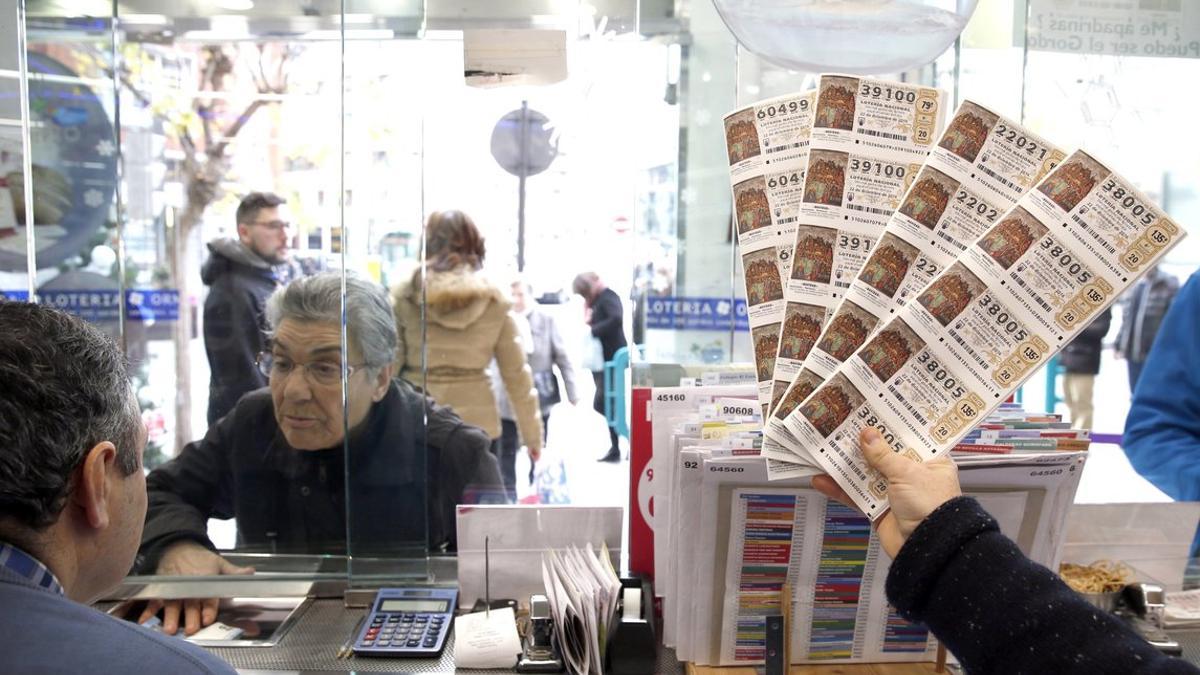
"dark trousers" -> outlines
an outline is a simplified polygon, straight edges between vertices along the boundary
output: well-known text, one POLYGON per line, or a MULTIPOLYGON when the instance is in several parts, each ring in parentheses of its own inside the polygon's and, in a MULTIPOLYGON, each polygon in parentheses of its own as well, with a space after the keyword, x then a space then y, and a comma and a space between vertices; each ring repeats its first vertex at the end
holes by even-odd
MULTIPOLYGON (((594 409, 603 416, 605 409, 605 399, 604 372, 592 372, 595 384, 594 409)), ((610 439, 610 448, 609 452, 619 452, 618 439, 616 431, 612 426, 608 426, 608 431, 610 439)))
MULTIPOLYGON (((520 446, 519 433, 515 420, 502 419, 502 433, 500 438, 492 441, 491 452, 496 456, 505 490, 511 502, 516 502, 516 495, 515 458, 520 446)), ((549 414, 544 414, 542 418, 543 426, 543 448, 547 437, 549 414)), ((534 476, 533 467, 531 465, 529 479, 532 484, 534 476)))

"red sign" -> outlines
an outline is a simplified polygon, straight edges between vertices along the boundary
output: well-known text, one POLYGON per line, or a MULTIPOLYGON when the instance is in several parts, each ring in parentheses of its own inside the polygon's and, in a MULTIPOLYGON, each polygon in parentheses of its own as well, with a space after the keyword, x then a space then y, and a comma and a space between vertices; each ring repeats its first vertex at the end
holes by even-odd
POLYGON ((648 387, 633 387, 631 392, 630 457, 629 550, 629 565, 631 573, 643 575, 647 578, 654 578, 654 536, 652 520, 653 508, 650 487, 654 475, 650 463, 653 452, 652 425, 648 415, 652 389, 648 387))

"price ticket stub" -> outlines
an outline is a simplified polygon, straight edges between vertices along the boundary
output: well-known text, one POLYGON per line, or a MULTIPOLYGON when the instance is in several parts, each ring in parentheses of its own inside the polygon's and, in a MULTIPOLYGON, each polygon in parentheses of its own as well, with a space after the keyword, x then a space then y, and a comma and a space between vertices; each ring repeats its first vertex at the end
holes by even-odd
POLYGON ((939 90, 889 81, 825 74, 819 80, 811 139, 788 274, 784 286, 785 308, 773 373, 772 407, 786 396, 787 385, 796 379, 821 330, 874 249, 885 226, 918 173, 944 121, 945 94, 939 90))
POLYGON ((808 456, 834 477, 863 511, 874 517, 887 510, 887 481, 866 465, 857 447, 858 432, 867 425, 877 428, 897 451, 917 462, 945 454, 981 419, 987 416, 1026 379, 1184 237, 1184 232, 1126 180, 1083 151, 1066 158, 925 288, 847 360, 784 421, 791 438, 775 437, 797 455, 808 456))
POLYGON ((762 101, 729 113, 724 120, 737 237, 745 278, 749 326, 754 347, 760 403, 764 409, 769 399, 779 336, 785 313, 783 282, 788 272, 790 255, 803 190, 816 92, 811 91, 762 101))
POLYGON ((826 379, 886 321, 920 292, 938 272, 946 268, 1027 191, 1062 161, 1066 154, 1023 127, 969 100, 960 106, 890 219, 867 261, 845 291, 843 299, 801 366, 802 376, 780 397, 786 402, 772 409, 774 422, 766 432, 774 437, 783 434, 782 420, 815 389, 815 384, 826 379))

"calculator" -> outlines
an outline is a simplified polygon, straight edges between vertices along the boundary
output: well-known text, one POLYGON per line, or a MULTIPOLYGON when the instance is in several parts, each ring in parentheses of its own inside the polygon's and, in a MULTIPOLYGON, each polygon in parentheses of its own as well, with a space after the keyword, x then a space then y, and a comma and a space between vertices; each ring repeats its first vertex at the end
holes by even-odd
POLYGON ((454 589, 426 588, 385 588, 380 590, 354 642, 353 651, 360 656, 401 657, 434 657, 442 651, 451 628, 457 601, 458 590, 454 589))

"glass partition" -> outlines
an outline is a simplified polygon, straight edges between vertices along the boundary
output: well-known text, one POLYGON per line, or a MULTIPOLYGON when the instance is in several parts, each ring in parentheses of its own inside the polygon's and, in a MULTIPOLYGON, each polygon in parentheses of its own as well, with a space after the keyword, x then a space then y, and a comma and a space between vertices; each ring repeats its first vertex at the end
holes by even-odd
POLYGON ((22 80, 28 69, 27 60, 22 57, 23 27, 18 5, 5 6, 0 26, 0 42, 4 47, 0 52, 0 129, 0 181, 4 182, 0 194, 0 291, 9 299, 27 299, 34 281, 28 273, 30 253, 29 245, 33 240, 28 236, 22 207, 26 200, 26 177, 32 170, 23 161, 26 154, 29 107, 25 102, 27 84, 23 87, 22 80))
MULTIPOLYGON (((498 394, 534 403, 519 432, 532 438, 546 418, 536 393, 568 384, 562 368, 534 386, 506 381, 533 353, 506 360, 500 347, 515 336, 470 324, 455 337, 486 361, 464 363, 452 344, 431 337, 429 290, 434 273, 424 225, 435 212, 461 210, 474 218, 488 253, 480 261, 488 293, 504 309, 516 292, 559 322, 580 390, 559 397, 585 400, 590 394, 582 357, 590 346, 585 300, 573 291, 576 274, 594 271, 623 303, 616 316, 629 332, 634 286, 670 288, 679 251, 674 238, 679 129, 677 24, 671 3, 543 3, 493 8, 468 17, 446 4, 408 3, 384 17, 350 3, 345 14, 280 5, 234 9, 146 0, 122 4, 116 17, 67 12, 60 3, 29 2, 30 105, 11 104, 12 154, 20 150, 21 130, 31 129, 33 167, 8 184, 11 190, 27 175, 35 195, 35 236, 25 238, 15 219, 5 294, 54 304, 103 325, 127 348, 150 437, 146 455, 151 510, 136 573, 186 576, 205 571, 164 562, 177 547, 193 541, 264 573, 345 575, 344 559, 355 558, 362 574, 426 573, 420 563, 430 551, 453 550, 454 504, 512 500, 491 458, 502 429, 495 413, 478 415, 471 397, 495 380, 498 394), (543 86, 477 87, 464 82, 470 43, 495 27, 512 31, 493 45, 518 52, 524 38, 557 30, 559 73, 543 86), (325 274, 335 279, 334 313, 312 306, 325 274), (286 285, 298 295, 271 312, 266 298, 286 285), (380 359, 390 343, 384 322, 398 333, 399 349, 380 359), (641 16, 662 38, 640 39, 641 16), (417 561, 416 566, 372 565, 377 559, 417 561), (462 420, 481 430, 463 441, 462 420), (494 355, 499 368, 494 378, 483 370, 494 355), (647 230, 656 233, 650 246, 635 243, 647 230), (36 273, 22 265, 32 250, 36 273), (398 309, 411 296, 414 313, 398 309)), ((20 83, 18 63, 4 81, 20 83)))
MULTIPOLYGON (((607 429, 587 403, 600 381, 595 375, 614 350, 591 339, 592 290, 610 289, 633 359, 693 365, 752 361, 749 334, 737 322, 712 330, 663 324, 663 308, 687 299, 744 308, 742 272, 733 240, 721 117, 739 105, 812 86, 815 74, 786 71, 738 47, 710 1, 634 1, 482 3, 400 2, 381 13, 376 2, 245 3, 246 9, 144 0, 65 13, 61 3, 26 0, 27 21, 0 21, 0 290, 8 297, 50 303, 99 323, 127 349, 150 438, 146 453, 155 510, 190 505, 187 518, 152 523, 148 537, 206 542, 231 555, 314 555, 286 568, 345 575, 345 558, 416 561, 408 571, 423 575, 427 553, 452 549, 454 504, 528 498, 529 459, 506 442, 537 446, 548 400, 574 397, 603 445, 607 429), (506 311, 511 301, 554 318, 569 357, 569 372, 536 365, 529 320, 506 311), (271 327, 266 316, 266 296, 288 283, 331 275, 334 306, 321 314, 297 299, 271 327), (450 210, 469 215, 483 245, 432 230, 450 210), (537 61, 545 82, 507 81, 499 65, 512 58, 537 61), (254 192, 274 194, 242 208, 242 199, 254 192), (479 428, 465 441, 458 420, 479 428)), ((1187 228, 1195 219, 1196 139, 1177 130, 1186 101, 1159 93, 1196 75, 1197 59, 1122 55, 1059 44, 1039 30, 1040 2, 983 0, 959 42, 928 67, 889 76, 935 85, 1014 117, 1062 146, 1083 146, 1112 160, 1187 228)), ((1104 397, 1097 430, 1117 431, 1129 397, 1104 397)), ((1197 242, 1176 250, 1163 268, 1182 278, 1198 263, 1197 242)), ((1099 379, 1124 392, 1124 366, 1106 358, 1099 379)), ((1047 398, 1027 386, 1027 406, 1056 406, 1053 385, 1047 398)), ((161 552, 147 548, 140 572, 154 573, 161 552)), ((387 563, 358 570, 370 576, 401 569, 387 563)), ((258 558, 260 573, 286 558, 258 558)))

